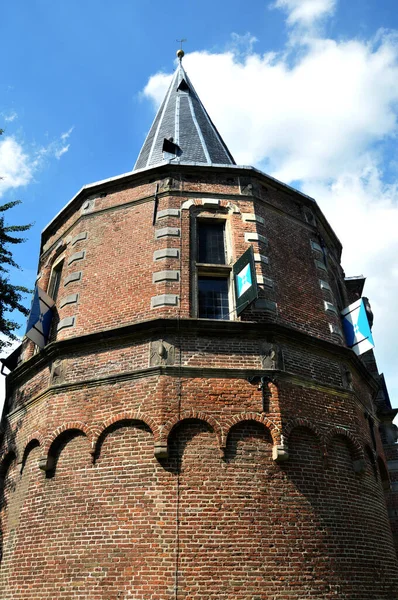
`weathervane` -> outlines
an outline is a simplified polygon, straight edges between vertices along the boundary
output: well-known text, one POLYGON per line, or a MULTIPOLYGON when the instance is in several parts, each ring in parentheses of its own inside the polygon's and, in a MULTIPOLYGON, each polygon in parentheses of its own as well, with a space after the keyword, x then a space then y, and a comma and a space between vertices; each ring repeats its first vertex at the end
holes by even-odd
POLYGON ((181 64, 182 58, 183 58, 185 53, 184 52, 182 46, 183 43, 187 42, 187 39, 184 38, 179 40, 178 39, 176 40, 179 44, 180 42, 180 49, 176 52, 178 58, 181 64))

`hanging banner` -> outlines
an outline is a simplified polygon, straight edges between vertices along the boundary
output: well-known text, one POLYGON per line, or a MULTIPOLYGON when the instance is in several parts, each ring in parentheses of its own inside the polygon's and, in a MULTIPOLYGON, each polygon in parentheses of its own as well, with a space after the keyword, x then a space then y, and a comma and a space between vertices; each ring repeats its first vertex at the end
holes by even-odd
POLYGON ((258 296, 258 292, 253 249, 251 246, 236 262, 233 266, 233 271, 235 287, 235 297, 236 313, 238 315, 254 301, 258 296))
POLYGON ((46 344, 50 333, 53 311, 51 310, 55 303, 49 295, 36 285, 30 313, 28 320, 27 327, 25 335, 41 348, 43 348, 46 344))
POLYGON ((355 353, 358 356, 375 347, 368 318, 366 306, 362 298, 341 311, 343 328, 347 344, 355 353))

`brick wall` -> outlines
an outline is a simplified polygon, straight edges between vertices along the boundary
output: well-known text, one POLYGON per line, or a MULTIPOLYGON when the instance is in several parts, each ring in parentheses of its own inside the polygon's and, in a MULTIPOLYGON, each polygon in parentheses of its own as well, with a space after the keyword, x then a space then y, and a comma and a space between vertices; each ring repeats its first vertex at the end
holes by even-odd
POLYGON ((44 234, 39 286, 47 288, 53 263, 63 257, 62 281, 57 300, 59 326, 46 350, 34 355, 28 347, 24 361, 10 376, 0 460, 1 596, 4 600, 65 598, 158 600, 173 599, 275 600, 296 599, 393 600, 398 594, 398 567, 384 496, 385 458, 377 427, 373 439, 366 416, 374 413, 375 383, 330 324, 340 327, 337 314, 325 308, 325 302, 335 303, 332 286, 328 290, 329 270, 342 281, 339 244, 313 202, 260 176, 184 169, 157 177, 152 172, 126 184, 116 183, 77 198, 44 234), (198 320, 194 309, 192 243, 197 215, 218 215, 227 220, 231 263, 253 243, 261 302, 230 323, 198 320), (153 227, 154 190, 158 189, 157 220, 153 227), (167 304, 169 297, 178 297, 176 304, 167 304))
POLYGON ((342 343, 341 338, 330 331, 330 324, 339 325, 339 317, 333 312, 325 310, 325 301, 336 304, 332 291, 321 289, 320 281, 328 281, 333 258, 339 251, 331 241, 326 249, 329 262, 325 266, 325 256, 310 244, 326 237, 321 222, 308 223, 298 197, 293 200, 291 195, 256 184, 249 190, 247 182, 238 186, 239 178, 229 177, 225 183, 205 182, 203 176, 186 174, 181 182, 177 178, 159 179, 150 183, 139 182, 117 191, 93 194, 94 199, 77 201, 74 213, 69 207, 65 222, 59 222, 55 232, 51 227, 43 236, 44 252, 40 260, 38 285, 47 288, 53 262, 62 250, 65 258, 57 304, 59 320, 65 324, 56 337, 62 339, 160 316, 194 317, 190 293, 193 274, 190 259, 193 220, 200 214, 217 216, 218 211, 229 211, 231 260, 236 260, 251 244, 256 254, 266 257, 267 262, 257 262, 257 275, 270 281, 272 287, 260 283, 259 296, 276 304, 275 311, 261 311, 250 308, 242 316, 242 320, 273 321, 288 325, 335 343, 342 343), (176 305, 153 307, 152 298, 167 294, 179 297, 176 305), (170 270, 178 271, 178 279, 154 282, 154 273, 170 270), (158 215, 175 208, 174 216, 161 215, 152 226, 156 186, 159 190, 158 215), (166 249, 178 251, 176 256, 156 258, 154 254, 166 249), (202 207, 204 201, 215 196, 219 203, 210 209, 202 207), (249 234, 259 235, 264 241, 246 241, 249 234), (245 215, 255 214, 260 221, 245 221, 245 215), (189 202, 193 204, 190 208, 182 209, 189 202), (112 289, 112 302, 108 301, 112 289))

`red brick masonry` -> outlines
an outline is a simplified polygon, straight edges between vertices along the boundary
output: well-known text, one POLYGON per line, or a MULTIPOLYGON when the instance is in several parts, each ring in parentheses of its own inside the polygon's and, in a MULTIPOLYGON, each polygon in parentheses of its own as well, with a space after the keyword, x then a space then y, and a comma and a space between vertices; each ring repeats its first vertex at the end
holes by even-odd
POLYGON ((340 244, 314 201, 260 174, 239 168, 173 167, 167 166, 100 185, 78 195, 44 232, 38 284, 46 290, 54 263, 64 260, 53 339, 39 354, 25 343, 23 360, 8 378, 8 392, 1 455, 1 544, 0 583, 2 600, 58 600, 79 598, 87 600, 307 600, 393 600, 398 597, 398 567, 384 495, 387 473, 373 400, 377 389, 376 382, 339 336, 338 303, 346 301, 340 244), (198 218, 225 219, 229 260, 231 264, 253 243, 257 274, 273 284, 260 284, 259 301, 236 319, 231 299, 231 321, 210 321, 196 318, 194 226, 198 218), (375 441, 369 429, 368 415, 375 419, 375 441), (160 258, 156 251, 178 250, 160 258), (177 279, 167 279, 169 271, 178 271, 177 279), (325 307, 325 301, 338 308, 335 312, 325 307), (153 274, 165 271, 158 283, 153 274), (153 225, 156 189, 158 205, 153 225))

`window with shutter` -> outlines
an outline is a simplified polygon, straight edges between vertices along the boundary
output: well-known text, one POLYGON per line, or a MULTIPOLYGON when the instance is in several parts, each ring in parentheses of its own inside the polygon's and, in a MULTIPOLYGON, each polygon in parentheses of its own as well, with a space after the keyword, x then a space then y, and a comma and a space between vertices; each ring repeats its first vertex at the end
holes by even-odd
POLYGON ((227 263, 226 219, 197 218, 195 222, 196 232, 195 263, 195 297, 194 302, 196 315, 200 318, 229 320, 231 316, 230 282, 231 276, 231 267, 227 263))

